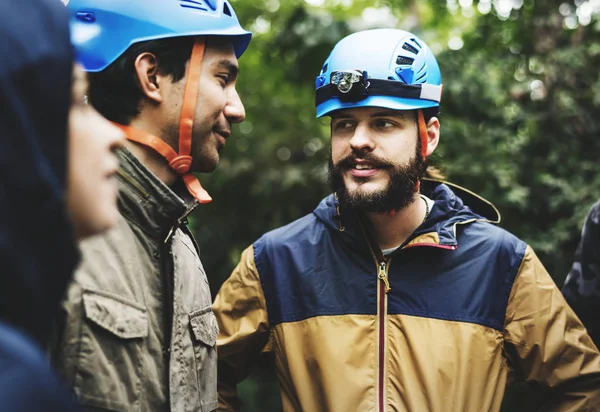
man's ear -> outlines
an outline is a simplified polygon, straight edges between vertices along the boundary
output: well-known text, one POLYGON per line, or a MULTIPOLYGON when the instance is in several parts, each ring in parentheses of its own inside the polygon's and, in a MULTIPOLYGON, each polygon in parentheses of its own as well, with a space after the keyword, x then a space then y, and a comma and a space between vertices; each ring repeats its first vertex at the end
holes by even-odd
POLYGON ((146 98, 155 103, 162 103, 163 99, 162 92, 160 87, 162 78, 159 74, 157 57, 149 52, 145 52, 139 55, 138 55, 134 63, 138 84, 142 92, 146 98))
POLYGON ((432 117, 429 121, 427 125, 427 131, 428 141, 426 157, 428 157, 434 152, 437 147, 439 142, 440 130, 440 123, 438 117, 432 117))

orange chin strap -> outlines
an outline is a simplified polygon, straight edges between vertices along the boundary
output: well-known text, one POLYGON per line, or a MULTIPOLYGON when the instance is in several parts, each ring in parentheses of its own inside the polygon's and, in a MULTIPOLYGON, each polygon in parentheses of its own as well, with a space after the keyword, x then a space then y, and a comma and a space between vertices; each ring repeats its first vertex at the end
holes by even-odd
POLYGON ((187 78, 179 127, 179 153, 175 152, 172 147, 159 138, 139 129, 129 126, 114 123, 125 133, 127 139, 152 148, 169 162, 169 166, 182 178, 188 190, 200 204, 211 203, 212 198, 190 170, 192 162, 191 151, 193 126, 199 90, 199 85, 205 46, 204 38, 196 38, 187 70, 187 78))
POLYGON ((428 144, 428 140, 427 125, 425 121, 423 111, 418 109, 418 126, 419 136, 421 144, 421 154, 424 161, 427 155, 428 144))

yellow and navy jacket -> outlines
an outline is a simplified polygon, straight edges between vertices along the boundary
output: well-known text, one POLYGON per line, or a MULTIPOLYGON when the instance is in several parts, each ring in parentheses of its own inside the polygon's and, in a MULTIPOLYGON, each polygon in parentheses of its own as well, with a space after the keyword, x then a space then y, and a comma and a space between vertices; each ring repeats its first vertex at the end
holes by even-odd
POLYGON ((423 183, 422 192, 436 202, 428 218, 398 250, 384 258, 378 246, 371 239, 369 226, 357 215, 341 212, 333 195, 323 200, 312 214, 266 234, 243 252, 239 265, 223 285, 213 306, 221 330, 218 338, 219 374, 219 405, 222 410, 239 410, 236 384, 245 378, 262 351, 274 352, 284 411, 361 411, 468 412, 499 411, 506 386, 516 379, 534 381, 549 388, 541 411, 600 411, 600 354, 531 248, 518 238, 493 224, 500 219, 494 207, 470 192, 435 182, 423 183))

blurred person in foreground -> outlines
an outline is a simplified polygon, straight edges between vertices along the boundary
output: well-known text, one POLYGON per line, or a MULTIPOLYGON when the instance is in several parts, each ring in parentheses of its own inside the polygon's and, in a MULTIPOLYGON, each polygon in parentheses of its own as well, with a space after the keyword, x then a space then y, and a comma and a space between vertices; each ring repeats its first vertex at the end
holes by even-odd
POLYGON ((571 270, 566 279, 562 290, 565 298, 586 327, 596 346, 600 345, 600 200, 593 205, 586 218, 571 270))
POLYGON ((441 72, 429 47, 414 34, 392 28, 355 33, 341 40, 334 48, 316 80, 317 117, 330 116, 331 154, 329 173, 333 194, 324 199, 311 214, 265 235, 243 252, 240 263, 220 290, 213 307, 221 330, 218 339, 220 409, 239 410, 236 384, 245 378, 260 352, 274 352, 284 411, 499 411, 507 385, 516 380, 535 381, 549 390, 537 411, 588 411, 600 409, 600 354, 529 245, 495 225, 501 219, 497 210, 488 202, 464 188, 425 178, 438 173, 426 164, 440 140, 441 72))
POLYGON ((226 0, 189 1, 141 0, 72 0, 67 4, 79 57, 89 75, 88 102, 124 132, 127 140, 119 155, 118 223, 112 231, 81 243, 82 261, 57 318, 55 334, 51 347, 53 361, 86 410, 141 411, 210 411, 217 408, 216 358, 217 323, 211 308, 212 299, 197 245, 187 225, 187 217, 199 204, 212 201, 192 172, 210 173, 218 166, 221 151, 230 135, 232 124, 243 121, 246 113, 236 89, 238 59, 249 45, 251 34, 241 27, 230 3, 226 0))
POLYGON ((0 3, 0 180, 0 412, 66 411, 79 410, 67 389, 51 369, 42 349, 49 337, 53 318, 79 259, 76 239, 104 231, 116 222, 116 182, 113 177, 117 160, 112 151, 120 144, 122 133, 82 102, 85 80, 81 68, 73 70, 73 53, 69 37, 68 18, 63 6, 57 0, 21 0, 0 3))

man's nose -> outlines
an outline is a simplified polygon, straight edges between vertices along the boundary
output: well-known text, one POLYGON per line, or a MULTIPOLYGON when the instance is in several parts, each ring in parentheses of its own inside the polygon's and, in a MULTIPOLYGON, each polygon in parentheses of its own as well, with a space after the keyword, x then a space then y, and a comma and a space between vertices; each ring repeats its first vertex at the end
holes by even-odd
POLYGON ((236 89, 232 89, 229 91, 227 103, 224 110, 225 117, 232 123, 240 123, 245 119, 246 115, 244 106, 238 93, 236 89))
POLYGON ((352 137, 350 140, 350 145, 353 151, 357 152, 364 151, 371 151, 375 148, 375 143, 371 132, 367 126, 359 124, 356 128, 352 137))

